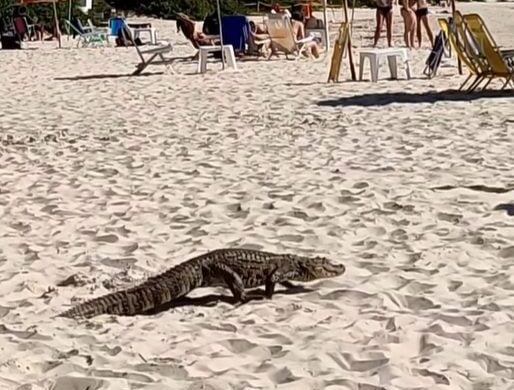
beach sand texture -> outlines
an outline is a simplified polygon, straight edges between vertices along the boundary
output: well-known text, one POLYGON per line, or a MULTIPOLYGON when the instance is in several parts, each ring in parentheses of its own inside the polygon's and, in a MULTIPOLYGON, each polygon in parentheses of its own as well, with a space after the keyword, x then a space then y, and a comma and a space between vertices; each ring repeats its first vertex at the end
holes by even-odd
MULTIPOLYGON (((71 49, 74 43, 64 39, 65 49, 55 50, 55 42, 28 45, 39 49, 0 53, 0 297, 0 388, 23 390, 149 389, 158 390, 328 389, 375 390, 384 389, 505 390, 514 388, 514 218, 493 209, 496 204, 513 201, 514 176, 514 99, 504 94, 449 94, 443 91, 457 88, 466 76, 458 76, 454 59, 445 59, 437 77, 429 81, 422 74, 428 49, 411 52, 413 80, 387 81, 387 67, 382 68, 379 82, 327 84, 328 59, 317 62, 284 60, 239 62, 239 72, 217 72, 220 64, 210 64, 208 74, 194 76, 195 64, 177 64, 175 75, 150 66, 151 76, 127 77, 138 60, 134 48, 71 49), (182 306, 150 316, 120 317, 102 316, 83 322, 53 317, 77 302, 132 285, 189 258, 215 248, 236 246, 329 257, 348 266, 344 276, 309 284, 310 291, 292 294, 279 291, 271 301, 255 301, 236 308, 227 303, 182 306), (67 286, 56 285, 74 275, 67 286)), ((481 12, 500 45, 514 48, 514 4, 458 4, 464 12, 481 12)), ((375 11, 357 10, 354 38, 355 47, 370 46, 375 11)), ((193 52, 172 21, 153 21, 162 37, 175 43, 179 56, 193 52)), ((395 9, 395 43, 402 43, 399 9, 395 9)), ((230 293, 222 289, 195 290, 192 297, 230 293)), ((342 78, 350 77, 345 61, 342 78)))

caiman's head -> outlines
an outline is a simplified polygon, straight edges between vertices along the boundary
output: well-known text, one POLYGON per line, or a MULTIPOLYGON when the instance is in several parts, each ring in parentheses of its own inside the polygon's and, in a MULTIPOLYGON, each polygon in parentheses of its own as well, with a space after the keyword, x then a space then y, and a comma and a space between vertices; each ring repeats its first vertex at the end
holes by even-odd
POLYGON ((328 259, 323 257, 315 257, 311 258, 304 258, 298 262, 298 274, 294 279, 298 281, 304 281, 306 282, 318 279, 338 276, 343 274, 347 268, 342 264, 336 264, 328 259))

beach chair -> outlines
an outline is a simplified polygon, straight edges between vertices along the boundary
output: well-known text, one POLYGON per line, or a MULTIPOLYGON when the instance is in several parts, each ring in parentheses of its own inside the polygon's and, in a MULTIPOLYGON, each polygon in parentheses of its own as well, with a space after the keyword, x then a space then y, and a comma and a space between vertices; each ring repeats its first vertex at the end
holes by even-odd
POLYGON ((110 29, 110 33, 109 34, 114 37, 117 37, 120 29, 122 28, 125 23, 125 22, 124 18, 118 17, 110 17, 108 21, 108 28, 110 29))
POLYGON ((178 57, 167 57, 164 55, 172 52, 173 48, 172 44, 161 45, 151 49, 141 50, 137 44, 132 34, 132 32, 125 21, 120 31, 124 38, 132 43, 136 50, 140 61, 136 66, 136 70, 131 75, 140 75, 149 65, 164 65, 172 71, 172 73, 176 73, 172 66, 173 63, 182 59, 178 57))
MULTIPOLYGON (((497 44, 493 36, 484 21, 479 14, 473 13, 471 14, 461 15, 470 29, 476 29, 476 31, 480 31, 480 35, 484 34, 483 35, 492 45, 496 49, 501 53, 504 58, 511 58, 514 54, 514 48, 504 49, 497 44)), ((480 44, 480 38, 479 41, 480 44)))
POLYGON ((26 18, 22 16, 18 16, 13 18, 13 23, 15 31, 19 38, 21 42, 22 41, 27 37, 30 41, 30 39, 33 34, 33 26, 29 26, 26 18), (30 28, 30 27, 32 27, 32 33, 30 28))
POLYGON ((264 49, 270 45, 271 41, 270 39, 258 39, 252 31, 251 31, 249 19, 245 16, 236 15, 234 16, 222 16, 223 41, 224 45, 232 45, 235 53, 238 54, 263 56, 266 54, 264 49))
POLYGON ((246 16, 233 15, 229 16, 222 16, 223 45, 232 45, 233 49, 236 54, 243 54, 246 50, 246 45, 249 39, 250 31, 249 21, 246 16))
POLYGON ((79 18, 75 18, 76 25, 78 30, 83 32, 84 33, 90 33, 95 32, 95 29, 88 25, 86 26, 84 26, 79 18))
POLYGON ((473 77, 476 77, 468 88, 468 90, 473 87, 476 83, 480 83, 484 77, 481 66, 468 55, 469 49, 467 51, 464 37, 462 33, 462 28, 458 28, 455 22, 440 18, 438 21, 441 30, 447 38, 453 51, 468 70, 469 74, 459 88, 459 90, 463 90, 464 88, 473 77))
MULTIPOLYGON (((471 92, 477 89, 483 81, 488 80, 487 84, 482 88, 485 89, 490 82, 495 78, 505 78, 506 80, 504 87, 509 83, 510 75, 503 69, 496 69, 492 66, 483 42, 480 42, 480 38, 471 30, 463 15, 458 10, 454 14, 453 34, 455 35, 455 43, 462 56, 461 61, 470 69, 474 68, 471 73, 476 75, 475 79, 468 88, 467 91, 471 92)), ((470 79, 471 74, 467 80, 470 79)))
POLYGON ((347 22, 342 22, 339 28, 338 33, 338 37, 335 42, 331 62, 331 66, 329 72, 329 76, 327 82, 333 81, 334 82, 338 82, 339 80, 342 60, 347 50, 350 31, 350 26, 347 22))
MULTIPOLYGON (((307 37, 301 40, 297 40, 294 35, 294 31, 289 17, 284 14, 268 14, 265 23, 272 43, 273 49, 285 53, 287 59, 289 55, 293 55, 295 60, 298 60, 303 53, 307 51, 307 44, 313 40, 313 37, 307 37)), ((270 59, 272 54, 267 58, 270 59)))
POLYGON ((79 37, 77 41, 77 47, 79 47, 82 43, 82 47, 95 46, 105 46, 108 42, 106 34, 98 31, 86 32, 82 31, 77 27, 73 25, 70 21, 66 20, 65 21, 71 30, 69 31, 74 31, 79 37))
POLYGON ((428 57, 425 63, 426 66, 423 72, 430 79, 436 76, 439 67, 447 44, 447 38, 442 29, 436 37, 433 48, 428 57))
POLYGON ((486 84, 483 88, 485 89, 493 79, 498 78, 506 80, 502 88, 503 90, 514 81, 514 68, 510 67, 509 59, 514 58, 514 50, 501 50, 495 41, 480 15, 476 14, 468 14, 463 16, 463 21, 466 29, 470 31, 481 53, 485 59, 487 68, 485 76, 488 80, 486 84))

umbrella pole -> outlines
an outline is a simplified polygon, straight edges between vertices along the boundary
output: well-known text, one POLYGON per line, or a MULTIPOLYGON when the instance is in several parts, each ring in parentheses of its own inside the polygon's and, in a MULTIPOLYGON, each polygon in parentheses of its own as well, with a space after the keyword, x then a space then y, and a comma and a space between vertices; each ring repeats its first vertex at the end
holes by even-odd
POLYGON ((222 23, 222 19, 220 7, 220 0, 217 0, 217 9, 219 25, 219 30, 221 46, 222 66, 223 71, 225 68, 225 57, 223 40, 222 23))
MULTIPOLYGON (((452 13, 453 23, 455 23, 455 17, 456 7, 455 0, 451 0, 451 5, 452 13)), ((457 59, 458 71, 461 76, 463 73, 462 68, 462 64, 460 59, 461 58, 457 56, 457 59)), ((456 37, 458 43, 458 33, 456 37)))
POLYGON ((57 12, 56 1, 53 1, 52 4, 53 4, 54 16, 55 27, 55 31, 57 35, 59 44, 59 48, 62 48, 61 34, 59 26, 58 16, 57 12))
POLYGON ((326 43, 325 54, 326 56, 329 52, 330 46, 329 25, 327 15, 327 0, 323 0, 323 12, 325 31, 325 39, 326 43))

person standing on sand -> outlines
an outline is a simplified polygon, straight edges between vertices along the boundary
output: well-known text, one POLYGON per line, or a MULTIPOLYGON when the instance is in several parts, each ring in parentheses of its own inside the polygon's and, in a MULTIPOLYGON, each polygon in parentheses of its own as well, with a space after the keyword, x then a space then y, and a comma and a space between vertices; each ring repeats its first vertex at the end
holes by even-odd
POLYGON ((404 23, 405 28, 404 31, 404 38, 407 48, 414 48, 414 43, 416 32, 417 18, 415 13, 413 9, 411 8, 409 0, 400 0, 401 4, 401 8, 400 12, 402 16, 404 23))
POLYGON ((428 4, 427 0, 417 0, 417 8, 415 12, 417 19, 417 29, 418 47, 421 47, 422 41, 422 37, 421 24, 423 23, 424 26, 432 47, 434 46, 434 38, 431 30, 429 25, 428 16, 428 4))
POLYGON ((391 47, 392 45, 392 35, 393 5, 393 0, 376 0, 376 29, 375 31, 373 47, 377 47, 376 46, 380 37, 381 32, 384 20, 385 20, 386 24, 387 38, 388 46, 391 47))

